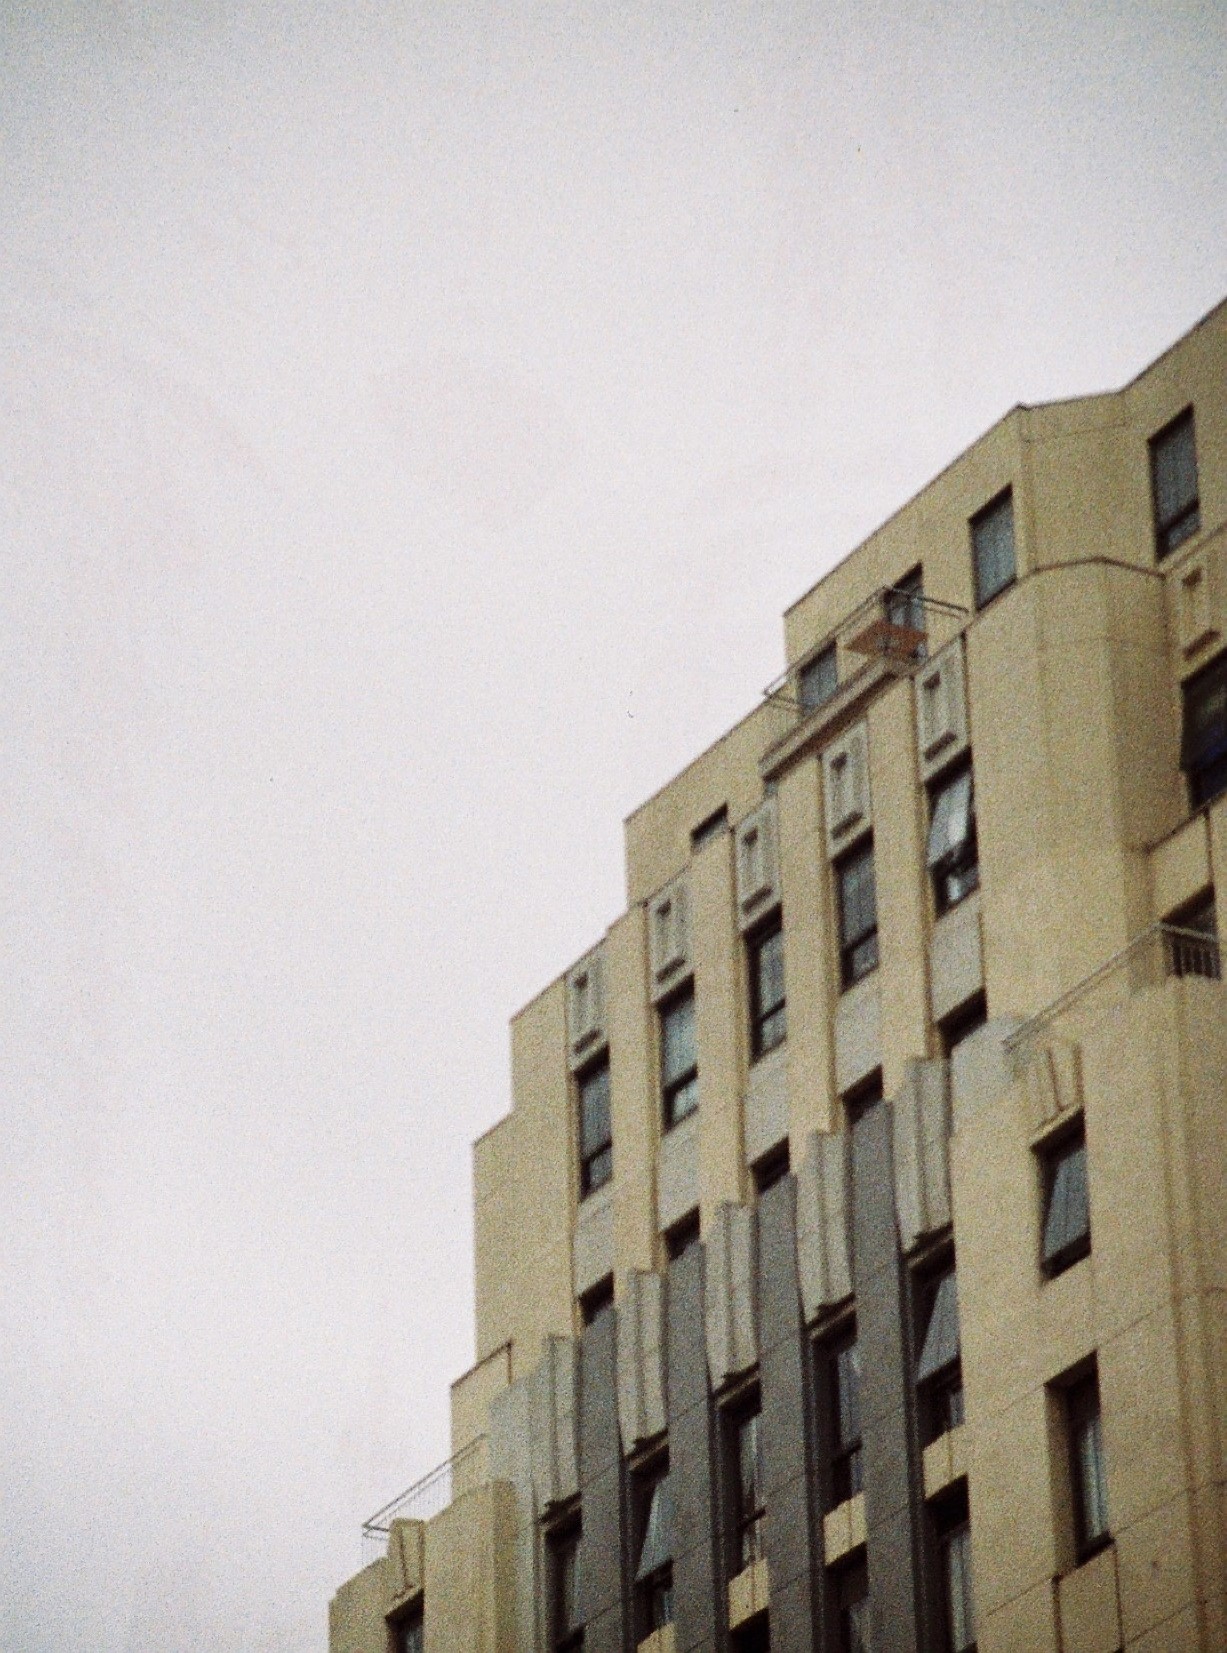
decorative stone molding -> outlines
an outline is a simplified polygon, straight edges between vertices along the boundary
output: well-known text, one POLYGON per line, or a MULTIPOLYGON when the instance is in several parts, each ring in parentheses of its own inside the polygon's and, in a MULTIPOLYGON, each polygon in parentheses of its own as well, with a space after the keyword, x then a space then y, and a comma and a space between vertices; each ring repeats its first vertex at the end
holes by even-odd
POLYGON ((901 1243, 905 1251, 952 1220, 949 1163, 951 1116, 947 1063, 916 1061, 907 1063, 907 1079, 893 1102, 893 1153, 897 1209, 901 1243))
POLYGON ((804 1311, 807 1320, 847 1299, 853 1291, 851 1249, 851 1180, 848 1159, 849 1139, 847 1133, 813 1132, 809 1139, 809 1150, 796 1171, 798 1263, 804 1311))
POLYGON ((533 1481, 538 1510, 543 1511, 576 1495, 579 1489, 576 1399, 577 1358, 575 1344, 571 1338, 549 1337, 544 1342, 542 1359, 529 1378, 530 1450, 533 1481))
POLYGON ((872 825, 872 809, 869 773, 868 726, 863 720, 850 728, 823 753, 824 795, 828 852, 832 859, 872 825))
POLYGON ((752 1367, 758 1358, 756 1321, 753 1212, 740 1205, 725 1201, 717 1207, 710 1232, 704 1234, 707 1266, 705 1301, 706 1337, 712 1386, 717 1388, 728 1379, 752 1367))
POLYGON ((922 779, 927 780, 967 747, 969 738, 967 713, 963 641, 961 636, 950 643, 922 668, 915 678, 916 721, 919 764, 922 779))
POLYGON ((735 832, 737 900, 739 925, 745 931, 780 901, 778 826, 775 799, 769 797, 760 807, 738 825, 735 832))
POLYGON ((653 998, 665 994, 691 970, 690 910, 688 884, 685 876, 674 880, 648 903, 649 948, 651 968, 651 987, 653 998))
POLYGON ((618 1336, 617 1359, 619 1416, 624 1450, 629 1451, 665 1430, 665 1396, 663 1362, 664 1302, 662 1276, 650 1271, 632 1270, 627 1279, 625 1293, 618 1306, 618 1336))
POLYGON ((569 1063, 572 1068, 581 1067, 607 1040, 604 944, 600 944, 568 971, 566 979, 567 1023, 569 1063))

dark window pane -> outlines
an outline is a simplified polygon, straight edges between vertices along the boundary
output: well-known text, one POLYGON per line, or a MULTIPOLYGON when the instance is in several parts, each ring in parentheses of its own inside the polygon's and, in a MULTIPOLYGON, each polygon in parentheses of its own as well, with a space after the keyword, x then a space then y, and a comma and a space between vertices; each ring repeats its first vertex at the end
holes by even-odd
POLYGON ((982 607, 1015 579, 1015 550, 1012 493, 1008 490, 974 519, 971 524, 975 583, 976 605, 982 607))
POLYGON ((676 1081, 696 1065, 694 997, 689 994, 666 1011, 662 1017, 662 1073, 666 1084, 676 1081))
POLYGON ((610 1078, 608 1065, 603 1065, 580 1081, 580 1104, 581 1150, 587 1156, 608 1145, 611 1139, 610 1078))
POLYGON ((1191 408, 1151 440, 1150 451, 1157 555, 1161 558, 1173 551, 1200 528, 1197 465, 1193 416, 1191 408))
POLYGON ((573 1527, 550 1539, 549 1549, 552 1579, 552 1605, 551 1646, 557 1650, 582 1647, 583 1629, 579 1606, 580 1596, 581 1537, 579 1527, 573 1527))
MULTIPOLYGON (((923 595, 923 574, 921 568, 916 568, 886 591, 885 598, 885 617, 890 624, 906 628, 912 632, 924 633, 928 630, 923 595)), ((913 658, 925 659, 927 653, 927 643, 919 640, 914 649, 913 658)))
POLYGON ((653 1483, 644 1493, 645 1513, 639 1559, 635 1577, 637 1582, 641 1582, 660 1567, 673 1560, 673 1501, 669 1477, 667 1473, 653 1483))
POLYGON ((398 1653, 424 1653, 424 1620, 420 1615, 411 1620, 403 1622, 398 1626, 397 1645, 398 1653))
POLYGON ((956 1275, 953 1269, 940 1277, 933 1292, 927 1320, 923 1346, 917 1370, 917 1382, 922 1383, 959 1358, 960 1346, 956 1275))
POLYGON ((821 1351, 828 1393, 825 1428, 829 1439, 830 1463, 830 1483, 825 1493, 832 1508, 863 1489, 862 1469, 860 1402, 860 1350, 854 1334, 850 1335, 821 1351))
POLYGON ((1192 806, 1196 809, 1227 789, 1227 654, 1184 684, 1184 716, 1181 762, 1187 776, 1192 806))
POLYGON ((800 668, 798 675, 798 694, 802 710, 808 712, 822 704, 833 695, 838 687, 838 674, 835 648, 833 644, 800 668))
POLYGON ((1092 1373, 1069 1388, 1066 1398, 1075 1511, 1077 1548, 1080 1558, 1098 1547, 1109 1534, 1107 1500, 1106 1470, 1103 1452, 1101 1418, 1097 1374, 1092 1373))
POLYGON ((698 1106, 697 1057, 695 1029, 695 1011, 693 991, 687 991, 684 996, 676 1000, 661 1013, 660 1022, 663 1111, 666 1127, 676 1124, 698 1106))
POLYGON ((970 1529, 964 1525, 945 1535, 942 1541, 942 1564, 947 1623, 951 1653, 967 1653, 975 1644, 974 1600, 972 1579, 970 1529))
POLYGON ((757 1058, 782 1043, 786 1035, 786 1015, 783 936, 781 924, 777 919, 768 930, 751 940, 749 947, 752 1053, 757 1058))
POLYGON ((1047 1273, 1055 1273, 1089 1251, 1090 1219, 1085 1139, 1081 1134, 1053 1149, 1046 1158, 1045 1175, 1047 1194, 1042 1243, 1042 1261, 1047 1273))
POLYGON ((972 770, 965 765, 941 781, 931 790, 931 819, 927 847, 927 861, 932 875, 936 909, 940 915, 979 886, 978 851, 972 770))
POLYGON ((841 1653, 868 1653, 871 1649, 867 1568, 862 1561, 836 1569, 830 1576, 830 1591, 838 1624, 839 1646, 841 1653))
POLYGON ((838 864, 836 871, 839 898, 842 982, 845 987, 850 986, 876 967, 878 960, 876 894, 872 840, 838 864))
POLYGON ((736 1520, 736 1546, 734 1560, 737 1571, 743 1569, 763 1556, 763 1507, 760 1413, 756 1411, 741 1416, 733 1422, 734 1438, 733 1490, 736 1520))
POLYGON ((841 1447, 849 1447, 859 1442, 861 1434, 860 1411, 860 1357, 859 1344, 853 1341, 838 1352, 836 1359, 838 1406, 838 1442, 841 1447))

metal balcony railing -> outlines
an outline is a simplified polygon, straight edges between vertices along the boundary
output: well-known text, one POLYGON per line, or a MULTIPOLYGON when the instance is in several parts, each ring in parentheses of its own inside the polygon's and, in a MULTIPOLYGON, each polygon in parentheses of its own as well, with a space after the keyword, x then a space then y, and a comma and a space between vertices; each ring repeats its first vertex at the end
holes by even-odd
POLYGON ((431 1471, 367 1519, 362 1525, 362 1554, 364 1565, 384 1554, 393 1522, 397 1520, 427 1520, 447 1509, 456 1497, 485 1483, 488 1475, 487 1436, 481 1435, 448 1460, 431 1471))
POLYGON ((963 628, 970 614, 966 608, 902 586, 880 588, 859 604, 785 672, 764 690, 764 697, 789 706, 805 717, 878 665, 895 675, 910 675, 963 628), (828 692, 809 704, 802 684, 808 670, 830 652, 835 673, 828 692))
POLYGON ((1034 1053, 1063 1022, 1083 1029, 1126 998, 1171 977, 1198 977, 1214 981, 1222 981, 1222 948, 1217 936, 1161 923, 1152 926, 1074 987, 1014 1031, 1004 1042, 1006 1053, 1016 1073, 1021 1071, 1034 1053))

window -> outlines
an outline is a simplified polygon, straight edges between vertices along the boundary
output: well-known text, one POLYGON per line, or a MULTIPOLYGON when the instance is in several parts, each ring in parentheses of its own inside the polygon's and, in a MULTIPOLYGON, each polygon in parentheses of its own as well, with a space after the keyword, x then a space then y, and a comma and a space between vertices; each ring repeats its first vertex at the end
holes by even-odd
POLYGON ((790 1166, 790 1145, 786 1140, 770 1150, 753 1163, 751 1170, 756 1194, 759 1198, 789 1174, 790 1166))
POLYGON ((697 825, 691 832, 691 847, 693 852, 697 852, 727 830, 728 822, 728 813, 726 804, 721 806, 697 825))
POLYGON ((932 881, 936 911, 941 916, 979 886, 978 847, 972 769, 968 759, 931 784, 929 791, 930 821, 927 849, 927 860, 932 881))
POLYGON ((394 1646, 397 1653, 424 1653, 424 1613, 420 1603, 407 1617, 396 1620, 392 1625, 394 1646))
POLYGON ((841 983, 845 990, 873 971, 878 963, 877 911, 872 838, 868 838, 835 864, 839 911, 841 983))
POLYGON ((1183 687, 1184 705, 1181 765, 1186 775, 1192 808, 1198 809, 1227 789, 1227 653, 1185 682, 1183 687))
POLYGON ((1156 548, 1157 558, 1163 559, 1199 530, 1200 524, 1197 465, 1193 413, 1191 406, 1150 440, 1150 460, 1156 548))
MULTIPOLYGON (((885 618, 890 624, 923 634, 928 631, 923 594, 923 570, 918 565, 885 592, 885 618)), ((923 660, 927 654, 926 641, 917 642, 912 657, 923 660)))
POLYGON ((976 608, 982 608, 1015 580, 1016 567, 1012 492, 1008 488, 974 517, 971 521, 976 608))
POLYGON ((783 1043, 786 1036, 786 1017, 784 947, 781 915, 777 912, 747 940, 752 1056, 756 1060, 783 1043))
POLYGON ((738 1627, 730 1636, 730 1646, 733 1653, 770 1653, 771 1642, 769 1613, 763 1612, 738 1627))
POLYGON ((684 1216, 665 1231, 664 1240, 666 1255, 669 1261, 676 1261, 693 1245, 698 1243, 700 1238, 700 1211, 696 1208, 684 1216))
POLYGON ((728 1478, 732 1518, 732 1572, 736 1574, 764 1556, 764 1509, 760 1403, 756 1395, 752 1402, 728 1414, 726 1420, 726 1449, 728 1453, 728 1478))
POLYGON ((1092 1369, 1065 1387, 1064 1400, 1073 1505, 1075 1547, 1079 1564, 1110 1542, 1107 1505, 1106 1470, 1103 1451, 1100 1402, 1096 1369, 1092 1369))
POLYGON ((970 1528, 966 1488, 965 1482, 930 1511, 938 1565, 940 1621, 937 1645, 948 1653, 973 1653, 976 1643, 970 1528))
POLYGON ((880 1067, 845 1092, 841 1098, 847 1117, 849 1128, 853 1127, 873 1106, 882 1101, 884 1096, 882 1074, 880 1067))
POLYGON ((848 1326, 819 1348, 818 1370, 820 1387, 819 1404, 829 1465, 829 1486, 825 1490, 825 1508, 833 1508, 863 1490, 860 1402, 860 1355, 855 1324, 848 1326))
POLYGON ((834 1569, 830 1577, 830 1595, 838 1631, 837 1645, 841 1653, 871 1653, 870 1632, 868 1578, 867 1566, 862 1554, 859 1559, 834 1569))
POLYGON ((662 1101, 665 1129, 670 1128, 695 1110, 698 1104, 698 1082, 694 990, 691 983, 660 1011, 660 1025, 662 1101))
POLYGON ((610 1068, 607 1056, 580 1075, 577 1082, 579 1114, 580 1185, 581 1198, 586 1197, 607 1183, 611 1179, 613 1164, 610 1095, 610 1068))
POLYGON ((550 1646, 554 1653, 562 1653, 583 1647, 584 1634, 580 1611, 581 1528, 577 1521, 548 1536, 547 1542, 550 1591, 550 1646))
POLYGON ((614 1277, 610 1273, 580 1295, 579 1301, 582 1326, 592 1326, 602 1314, 612 1309, 614 1302, 614 1277))
POLYGON ((804 664, 798 672, 798 695, 802 712, 811 712, 833 696, 838 687, 838 670, 835 644, 831 644, 804 664))
POLYGON ((941 1022, 938 1029, 944 1059, 949 1061, 958 1047, 987 1023, 987 1006, 985 993, 979 992, 947 1015, 941 1022))
POLYGON ((921 1351, 916 1372, 923 1443, 927 1445, 964 1422, 964 1414, 956 1272, 951 1264, 920 1283, 918 1293, 920 1312, 921 1351))
POLYGON ((633 1487, 636 1564, 634 1583, 636 1641, 641 1641, 658 1629, 673 1622, 673 1596, 672 1569, 674 1538, 673 1506, 667 1460, 637 1478, 633 1487))
POLYGON ((1043 1223, 1041 1243, 1041 1266, 1045 1276, 1054 1277, 1088 1254, 1091 1246, 1088 1186, 1084 1123, 1080 1117, 1074 1127, 1039 1148, 1043 1193, 1043 1223))

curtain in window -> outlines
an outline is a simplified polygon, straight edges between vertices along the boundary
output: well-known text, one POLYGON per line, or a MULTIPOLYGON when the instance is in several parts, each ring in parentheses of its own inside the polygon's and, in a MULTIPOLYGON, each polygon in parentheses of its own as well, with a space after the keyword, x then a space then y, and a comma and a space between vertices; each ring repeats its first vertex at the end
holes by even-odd
POLYGON ((1089 1201, 1085 1142, 1080 1142, 1064 1153, 1055 1166, 1043 1237, 1043 1259, 1048 1262, 1082 1239, 1089 1232, 1089 1201))
POLYGON ((927 848, 927 859, 930 869, 937 869, 949 860, 957 857, 968 842, 974 817, 973 771, 966 769, 940 790, 935 797, 927 848))
POLYGON ((960 1344, 956 1276, 953 1270, 941 1278, 935 1291, 917 1373, 917 1382, 922 1382, 952 1363, 959 1356, 960 1344))
POLYGON ((653 1486, 635 1580, 638 1584, 642 1582, 672 1559, 674 1519, 672 1494, 669 1477, 665 1475, 653 1486))

